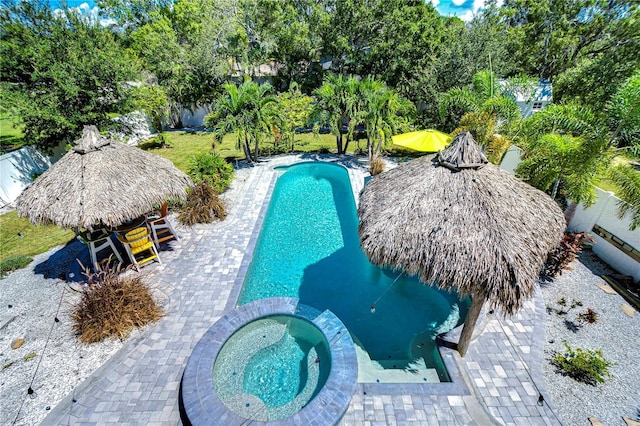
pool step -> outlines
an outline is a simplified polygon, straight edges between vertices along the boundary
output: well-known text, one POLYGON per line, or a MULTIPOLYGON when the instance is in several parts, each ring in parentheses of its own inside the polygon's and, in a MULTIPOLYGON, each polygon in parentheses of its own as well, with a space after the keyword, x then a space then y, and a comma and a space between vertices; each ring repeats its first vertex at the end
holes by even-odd
POLYGON ((355 345, 358 359, 358 383, 439 383, 440 381, 436 368, 427 368, 423 358, 419 358, 411 361, 405 360, 371 360, 366 352, 357 344, 355 345), (394 365, 401 368, 393 368, 394 365))

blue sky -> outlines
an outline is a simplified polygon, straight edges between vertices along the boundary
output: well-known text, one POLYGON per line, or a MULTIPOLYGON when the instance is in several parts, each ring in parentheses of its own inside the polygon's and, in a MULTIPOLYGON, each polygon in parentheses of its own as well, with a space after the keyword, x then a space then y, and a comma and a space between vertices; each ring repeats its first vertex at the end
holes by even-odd
MULTIPOLYGON (((477 12, 484 4, 484 0, 426 0, 431 2, 442 15, 449 16, 457 16, 466 21, 471 20, 473 13, 477 12)), ((69 7, 78 7, 88 12, 95 8, 95 1, 87 0, 66 0, 69 7)), ((50 4, 55 8, 59 6, 61 0, 50 0, 50 4)), ((92 12, 97 13, 97 9, 92 12)))

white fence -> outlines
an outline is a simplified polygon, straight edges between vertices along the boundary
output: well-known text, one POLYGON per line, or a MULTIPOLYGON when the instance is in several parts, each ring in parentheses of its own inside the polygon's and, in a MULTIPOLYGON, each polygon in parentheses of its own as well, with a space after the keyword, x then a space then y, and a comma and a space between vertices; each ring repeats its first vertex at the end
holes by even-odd
POLYGON ((640 263, 637 259, 640 248, 640 228, 633 231, 628 230, 631 222, 628 217, 618 218, 618 204, 621 200, 609 192, 596 188, 598 196, 596 203, 586 210, 582 204, 570 206, 570 209, 576 208, 568 226, 569 230, 579 232, 588 232, 596 241, 593 245, 593 251, 603 260, 621 273, 632 276, 636 282, 640 281, 640 263))
MULTIPOLYGON (((587 209, 582 205, 571 204, 565 213, 568 218, 568 230, 576 232, 586 232, 594 238, 593 251, 604 261, 619 272, 623 274, 632 276, 636 282, 640 280, 640 263, 637 259, 640 251, 640 229, 629 231, 631 221, 628 217, 618 218, 618 203, 622 201, 609 192, 596 188, 597 200, 594 205, 587 209)), ((506 153, 500 166, 504 170, 514 174, 517 167, 521 160, 521 150, 513 144, 506 153)))

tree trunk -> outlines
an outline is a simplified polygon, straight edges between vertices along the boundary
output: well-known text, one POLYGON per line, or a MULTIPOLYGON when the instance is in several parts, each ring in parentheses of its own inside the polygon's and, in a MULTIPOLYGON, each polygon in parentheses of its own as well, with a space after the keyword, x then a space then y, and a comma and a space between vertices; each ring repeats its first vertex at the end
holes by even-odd
POLYGON ((247 161, 248 162, 250 163, 254 161, 253 160, 251 156, 250 148, 248 139, 245 136, 245 140, 243 144, 242 143, 244 153, 247 161))
POLYGON ((254 143, 255 151, 255 155, 254 159, 257 163, 258 159, 259 153, 259 140, 257 136, 255 138, 255 145, 254 143))
POLYGON ((459 340, 457 345, 457 349, 461 357, 464 357, 467 351, 474 329, 476 323, 485 301, 485 296, 482 294, 473 295, 471 306, 467 314, 459 340))
POLYGON ((350 140, 349 136, 347 134, 347 137, 343 151, 343 154, 346 154, 350 140))
POLYGON ((339 130, 337 135, 336 136, 336 143, 337 147, 338 155, 341 155, 342 153, 342 134, 340 130, 339 130))
POLYGON ((554 185, 552 191, 551 198, 553 198, 555 200, 557 193, 560 181, 560 178, 559 178, 555 180, 554 185))

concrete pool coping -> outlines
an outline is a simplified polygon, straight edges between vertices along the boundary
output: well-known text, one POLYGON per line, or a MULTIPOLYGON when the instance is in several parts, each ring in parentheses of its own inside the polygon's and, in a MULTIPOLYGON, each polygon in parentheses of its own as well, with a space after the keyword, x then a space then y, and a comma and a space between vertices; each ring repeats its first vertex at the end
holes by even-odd
POLYGON ((182 421, 194 424, 242 424, 248 420, 253 424, 276 425, 303 424, 335 424, 342 418, 348 407, 356 387, 357 369, 356 352, 348 331, 339 319, 329 311, 322 312, 309 306, 299 303, 297 298, 275 297, 255 301, 238 307, 226 314, 209 329, 196 345, 187 363, 182 380, 181 389, 182 407, 187 418, 182 421), (216 359, 223 346, 234 333, 244 326, 256 320, 274 315, 286 315, 309 321, 323 333, 328 344, 331 357, 331 368, 328 378, 317 395, 297 413, 283 419, 268 421, 248 419, 240 416, 226 406, 215 391, 213 370, 216 359))

